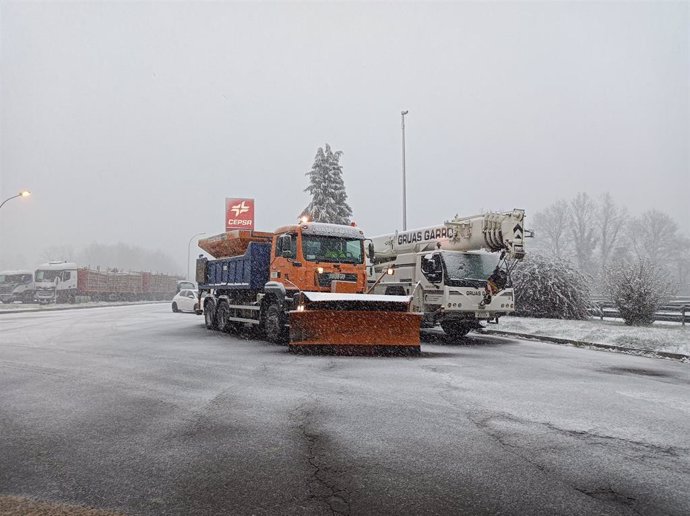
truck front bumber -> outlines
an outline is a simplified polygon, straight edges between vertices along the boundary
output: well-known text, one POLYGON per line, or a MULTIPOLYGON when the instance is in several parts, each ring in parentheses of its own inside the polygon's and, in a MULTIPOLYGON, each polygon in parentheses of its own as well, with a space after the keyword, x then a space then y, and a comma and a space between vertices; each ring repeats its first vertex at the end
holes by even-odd
POLYGON ((484 298, 484 289, 479 289, 446 287, 443 292, 425 292, 425 304, 438 304, 445 312, 468 312, 497 313, 502 314, 509 313, 514 311, 514 291, 512 288, 506 289, 492 296, 491 302, 484 305, 481 304, 484 298))

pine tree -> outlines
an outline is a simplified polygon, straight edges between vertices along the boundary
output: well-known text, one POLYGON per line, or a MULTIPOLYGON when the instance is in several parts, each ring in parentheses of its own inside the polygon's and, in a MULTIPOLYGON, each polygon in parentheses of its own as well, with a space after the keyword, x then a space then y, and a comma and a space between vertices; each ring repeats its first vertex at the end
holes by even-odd
POLYGON ((302 213, 315 222, 320 222, 338 224, 349 224, 352 211, 347 202, 347 196, 342 175, 342 167, 339 162, 342 151, 333 152, 327 143, 324 148, 319 147, 311 170, 305 174, 309 177, 310 185, 304 190, 312 196, 312 200, 302 213))

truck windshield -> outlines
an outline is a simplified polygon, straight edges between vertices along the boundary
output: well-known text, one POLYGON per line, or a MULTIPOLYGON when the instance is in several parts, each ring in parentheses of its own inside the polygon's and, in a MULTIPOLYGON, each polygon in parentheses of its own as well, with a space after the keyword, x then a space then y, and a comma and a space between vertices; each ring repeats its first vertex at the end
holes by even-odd
POLYGON ((56 277, 59 277, 62 271, 56 270, 36 270, 36 282, 47 281, 54 281, 56 277))
POLYGON ((469 286, 474 286, 469 283, 478 282, 477 286, 482 285, 492 273, 499 262, 499 256, 496 254, 480 254, 445 251, 441 253, 445 264, 448 285, 469 286))
POLYGON ((32 276, 28 274, 17 274, 15 275, 0 275, 0 284, 29 283, 32 281, 32 276))
POLYGON ((358 239, 350 239, 339 237, 324 236, 302 235, 302 249, 305 260, 316 262, 334 262, 360 264, 363 263, 363 250, 362 241, 358 239))

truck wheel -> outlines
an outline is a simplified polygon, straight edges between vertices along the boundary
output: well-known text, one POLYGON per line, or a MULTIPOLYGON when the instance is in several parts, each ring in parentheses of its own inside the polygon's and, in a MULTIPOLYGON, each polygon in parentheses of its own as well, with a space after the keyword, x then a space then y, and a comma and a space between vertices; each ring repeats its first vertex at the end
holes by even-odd
POLYGON ((472 328, 468 325, 460 322, 450 320, 452 321, 441 321, 441 326, 444 332, 451 337, 457 338, 461 338, 467 335, 472 328))
POLYGON ((270 304, 264 315, 264 323, 263 323, 266 339, 275 343, 286 343, 288 339, 288 333, 286 325, 286 317, 283 311, 276 302, 272 304, 270 304))
POLYGON ((173 302, 172 305, 172 311, 175 313, 179 312, 179 309, 176 302, 173 302))
POLYGON ((217 328, 221 331, 229 331, 229 323, 230 311, 227 301, 222 300, 218 303, 218 307, 216 313, 216 318, 217 328))
POLYGON ((206 328, 212 330, 218 330, 215 311, 215 303, 209 300, 204 304, 205 322, 206 328))

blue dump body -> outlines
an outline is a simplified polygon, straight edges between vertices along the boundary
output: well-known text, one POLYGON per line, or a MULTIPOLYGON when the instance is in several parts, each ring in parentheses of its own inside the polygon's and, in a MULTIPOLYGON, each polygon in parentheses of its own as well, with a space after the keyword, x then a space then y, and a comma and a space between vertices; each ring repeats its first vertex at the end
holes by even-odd
POLYGON ((211 288, 261 290, 269 279, 271 243, 250 242, 244 255, 208 261, 206 269, 206 282, 199 284, 199 288, 211 288))

